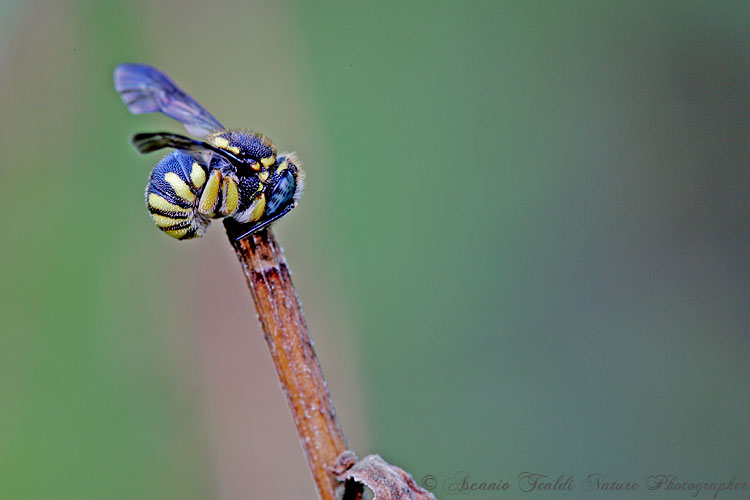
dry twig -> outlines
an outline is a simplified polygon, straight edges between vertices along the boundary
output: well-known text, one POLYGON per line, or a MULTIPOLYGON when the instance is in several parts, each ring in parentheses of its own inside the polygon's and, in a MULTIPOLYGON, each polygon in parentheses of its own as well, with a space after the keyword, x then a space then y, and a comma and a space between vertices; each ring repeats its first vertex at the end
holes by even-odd
POLYGON ((282 251, 269 228, 237 241, 237 227, 234 221, 225 218, 227 233, 243 269, 270 352, 289 405, 306 456, 322 500, 361 500, 364 484, 374 491, 376 500, 435 500, 432 494, 420 488, 407 473, 375 456, 369 456, 358 462, 355 453, 347 450, 345 440, 319 363, 304 318, 282 251))
POLYGON ((231 224, 226 224, 228 234, 241 264, 256 307, 259 320, 283 389, 286 395, 301 442, 322 500, 335 500, 334 491, 339 482, 328 469, 335 461, 339 454, 346 450, 346 443, 320 366, 303 315, 281 248, 277 244, 270 227, 238 241, 234 241, 231 224))

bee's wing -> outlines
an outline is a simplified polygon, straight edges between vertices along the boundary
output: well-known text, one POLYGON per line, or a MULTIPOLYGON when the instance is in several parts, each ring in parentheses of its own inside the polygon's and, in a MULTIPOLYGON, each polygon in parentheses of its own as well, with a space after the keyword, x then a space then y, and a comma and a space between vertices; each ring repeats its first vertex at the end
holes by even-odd
POLYGON ((171 148, 186 152, 197 158, 202 159, 205 164, 209 164, 212 157, 217 157, 221 158, 230 164, 236 167, 242 164, 242 161, 230 153, 205 142, 195 140, 188 137, 170 133, 162 132, 154 133, 140 133, 133 136, 132 143, 140 153, 148 153, 166 148, 171 148))
POLYGON ((130 111, 135 114, 160 112, 184 124, 185 128, 192 134, 202 136, 208 135, 212 132, 225 129, 219 121, 215 118, 192 98, 169 79, 164 73, 148 65, 125 63, 117 66, 114 71, 114 82, 115 88, 130 111))

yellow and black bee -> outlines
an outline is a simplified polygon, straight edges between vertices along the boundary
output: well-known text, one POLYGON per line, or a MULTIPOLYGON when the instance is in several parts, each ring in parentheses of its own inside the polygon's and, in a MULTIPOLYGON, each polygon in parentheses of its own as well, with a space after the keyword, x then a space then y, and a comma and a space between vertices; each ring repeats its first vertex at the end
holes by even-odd
POLYGON ((233 235, 238 239, 257 231, 286 214, 295 206, 301 192, 303 175, 293 154, 277 155, 276 149, 265 136, 245 131, 228 130, 192 98, 178 87, 161 71, 145 64, 120 64, 114 71, 114 87, 130 111, 135 114, 160 112, 182 123, 190 134, 203 137, 204 141, 166 132, 136 134, 131 141, 142 154, 165 148, 174 149, 153 168, 146 190, 146 204, 155 224, 168 235, 183 240, 202 236, 212 219, 226 217, 236 221, 233 235))

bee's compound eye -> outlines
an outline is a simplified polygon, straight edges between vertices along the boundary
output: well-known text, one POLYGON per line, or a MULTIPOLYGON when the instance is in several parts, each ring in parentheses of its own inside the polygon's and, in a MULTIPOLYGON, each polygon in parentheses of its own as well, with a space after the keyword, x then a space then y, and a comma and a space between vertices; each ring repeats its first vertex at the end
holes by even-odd
POLYGON ((270 193, 266 206, 266 216, 271 216, 287 206, 289 202, 293 199, 296 187, 296 184, 294 176, 288 169, 279 175, 279 177, 270 193))

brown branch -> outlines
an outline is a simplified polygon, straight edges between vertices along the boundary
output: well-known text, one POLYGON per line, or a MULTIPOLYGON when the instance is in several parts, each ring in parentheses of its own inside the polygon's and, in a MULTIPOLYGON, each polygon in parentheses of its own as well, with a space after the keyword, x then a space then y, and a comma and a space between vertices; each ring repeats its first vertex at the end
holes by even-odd
POLYGON ((229 238, 241 264, 256 307, 257 312, 282 388, 285 393, 309 465, 322 500, 335 500, 335 489, 340 483, 330 469, 339 455, 346 450, 345 438, 340 427, 332 401, 306 325, 302 310, 281 249, 276 242, 272 232, 268 228, 236 242, 233 224, 227 220, 225 224, 229 238))
POLYGON ((375 493, 374 500, 436 500, 431 493, 419 487, 408 473, 397 467, 389 464, 377 455, 371 455, 358 462, 355 452, 348 450, 327 388, 282 251, 269 228, 238 240, 237 236, 242 234, 241 227, 235 221, 224 219, 227 234, 241 264, 256 306, 256 310, 283 390, 286 395, 299 436, 320 495, 322 500, 361 500, 365 485, 375 493))

